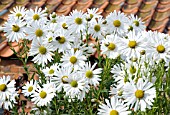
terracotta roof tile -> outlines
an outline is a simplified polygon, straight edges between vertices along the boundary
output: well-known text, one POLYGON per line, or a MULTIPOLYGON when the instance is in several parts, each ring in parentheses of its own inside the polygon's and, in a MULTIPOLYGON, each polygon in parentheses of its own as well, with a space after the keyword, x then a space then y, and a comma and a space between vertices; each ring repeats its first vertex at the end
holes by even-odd
MULTIPOLYGON (((170 34, 170 22, 169 18, 170 14, 170 0, 0 0, 0 25, 1 25, 7 20, 8 16, 10 10, 17 5, 25 6, 28 8, 33 8, 33 10, 36 6, 43 7, 41 8, 47 7, 49 11, 49 13, 55 12, 59 15, 68 15, 72 10, 76 9, 84 11, 88 8, 99 8, 99 11, 103 13, 101 14, 105 17, 111 12, 115 10, 124 12, 126 14, 131 14, 131 13, 135 14, 140 17, 141 17, 142 21, 144 21, 146 26, 147 26, 147 30, 156 30, 162 32, 164 32, 170 34)), ((0 32, 0 56, 4 57, 8 57, 12 55, 13 53, 7 44, 3 42, 6 38, 4 37, 4 33, 0 32)), ((14 48, 15 46, 16 51, 20 51, 18 46, 14 43, 13 42, 14 48)))

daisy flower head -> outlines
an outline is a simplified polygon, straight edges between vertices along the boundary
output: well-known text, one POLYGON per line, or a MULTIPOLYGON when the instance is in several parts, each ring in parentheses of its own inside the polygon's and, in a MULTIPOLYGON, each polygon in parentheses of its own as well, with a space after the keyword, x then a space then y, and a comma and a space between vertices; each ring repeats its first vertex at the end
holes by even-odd
POLYGON ((53 32, 49 31, 50 32, 47 32, 46 36, 43 41, 45 43, 43 44, 50 43, 54 46, 55 36, 56 36, 53 32))
POLYGON ((25 31, 25 27, 26 23, 24 21, 17 18, 12 18, 14 19, 10 18, 7 22, 5 22, 3 29, 3 30, 5 33, 4 35, 6 36, 9 42, 14 42, 14 41, 18 42, 20 39, 24 39, 26 36, 25 31))
POLYGON ((119 100, 120 101, 122 101, 123 95, 122 97, 123 93, 123 88, 118 88, 113 86, 113 88, 112 86, 109 92, 109 93, 112 97, 113 95, 117 97, 119 100))
POLYGON ((59 15, 58 17, 57 15, 54 11, 53 13, 49 15, 49 22, 53 24, 58 22, 59 15))
POLYGON ((85 76, 83 77, 87 80, 85 81, 88 81, 88 84, 96 86, 99 85, 99 81, 101 81, 100 76, 100 75, 102 72, 102 68, 99 68, 95 69, 95 68, 97 64, 98 63, 96 63, 92 65, 91 64, 89 61, 88 63, 84 63, 86 64, 80 69, 80 72, 85 76))
POLYGON ((86 95, 82 95, 83 93, 88 92, 90 88, 87 81, 84 79, 82 74, 80 73, 75 73, 68 77, 69 78, 65 80, 69 83, 67 84, 65 84, 64 87, 64 91, 66 92, 66 96, 70 97, 72 99, 76 98, 77 96, 77 98, 82 100, 85 96, 86 95))
POLYGON ((44 39, 45 38, 47 33, 48 33, 48 29, 47 25, 43 24, 43 22, 42 22, 38 21, 40 22, 35 22, 31 23, 28 27, 27 25, 27 29, 26 27, 25 29, 27 33, 28 34, 26 38, 29 40, 40 39, 44 39))
POLYGON ((31 24, 33 22, 41 21, 46 22, 47 20, 47 16, 46 9, 42 10, 42 8, 40 8, 36 7, 35 10, 31 9, 27 10, 25 17, 25 19, 27 23, 27 24, 31 24))
POLYGON ((10 76, 4 76, 0 78, 0 95, 1 99, 0 100, 4 100, 9 99, 9 97, 15 93, 16 88, 14 87, 15 83, 15 80, 10 81, 12 80, 10 80, 10 76))
POLYGON ((37 82, 35 80, 31 80, 25 84, 22 88, 22 92, 24 95, 25 96, 29 96, 33 94, 34 93, 37 86, 37 82))
POLYGON ((56 72, 58 68, 59 67, 55 64, 52 65, 52 66, 44 68, 43 70, 42 68, 42 71, 45 75, 47 77, 51 77, 56 75, 56 72))
POLYGON ((131 113, 132 112, 128 111, 128 107, 126 107, 123 103, 119 102, 120 101, 116 98, 118 97, 112 96, 110 99, 110 103, 108 99, 105 99, 106 104, 103 104, 103 103, 100 105, 99 106, 98 113, 96 114, 101 115, 127 115, 131 113))
POLYGON ((110 13, 106 18, 107 24, 107 28, 109 28, 108 32, 109 31, 111 34, 112 32, 116 33, 120 34, 120 35, 124 33, 125 31, 126 33, 126 27, 125 29, 126 24, 128 21, 128 19, 125 14, 120 12, 121 11, 117 12, 115 9, 114 12, 110 13))
POLYGON ((130 82, 126 83, 126 84, 123 89, 124 89, 123 94, 124 100, 125 98, 124 103, 125 101, 126 105, 128 105, 131 107, 129 108, 134 108, 134 112, 135 111, 139 110, 144 111, 147 109, 145 108, 151 109, 152 103, 154 102, 154 98, 156 98, 156 91, 154 86, 153 88, 153 84, 147 80, 144 81, 143 78, 139 78, 137 82, 138 83, 136 83, 130 79, 129 78, 130 82))
POLYGON ((97 38, 101 40, 101 38, 102 40, 104 36, 103 35, 105 32, 105 26, 103 25, 103 21, 102 17, 100 18, 96 19, 98 20, 94 19, 90 22, 89 30, 89 34, 91 34, 93 38, 96 38, 97 40, 97 38))
POLYGON ((87 13, 85 14, 86 16, 86 20, 89 21, 90 21, 97 18, 97 19, 103 16, 99 15, 102 13, 98 11, 100 10, 98 8, 94 8, 92 9, 87 9, 87 13))
POLYGON ((42 40, 43 39, 34 39, 32 42, 31 47, 29 52, 29 56, 34 56, 32 62, 33 60, 35 64, 36 63, 40 65, 41 63, 44 68, 45 65, 45 63, 46 65, 48 61, 50 62, 54 59, 51 57, 55 54, 52 53, 54 50, 53 46, 50 44, 44 44, 42 40))
POLYGON ((147 43, 147 48, 146 50, 147 54, 147 58, 151 58, 155 61, 160 61, 162 59, 167 63, 169 63, 170 61, 170 43, 168 41, 170 40, 166 38, 166 35, 160 33, 155 31, 154 32, 150 31, 149 31, 147 35, 148 38, 150 38, 147 43))
POLYGON ((17 6, 12 9, 14 10, 9 12, 12 14, 9 14, 9 18, 12 18, 13 17, 21 19, 24 18, 24 17, 26 13, 26 8, 21 6, 17 6))
POLYGON ((67 25, 68 22, 67 21, 69 17, 70 16, 61 16, 58 18, 57 27, 56 25, 57 30, 61 30, 66 31, 68 30, 68 23, 67 25))
POLYGON ((130 31, 134 30, 137 34, 137 32, 141 32, 145 30, 146 29, 146 25, 145 27, 144 22, 141 21, 141 18, 139 18, 133 14, 132 13, 129 17, 129 25, 128 30, 130 31))
POLYGON ((54 44, 56 44, 54 46, 56 50, 57 48, 59 53, 60 53, 65 51, 71 48, 71 44, 70 46, 71 43, 70 42, 74 40, 74 37, 71 35, 66 31, 60 31, 58 30, 55 34, 56 37, 55 38, 54 44))
POLYGON ((127 34, 127 38, 121 39, 120 47, 119 48, 120 54, 125 56, 129 58, 140 58, 141 54, 140 52, 144 50, 145 50, 146 44, 144 38, 145 37, 142 37, 141 33, 135 33, 135 31, 131 31, 127 34))
POLYGON ((56 84, 56 87, 58 88, 56 88, 58 92, 62 91, 62 90, 64 86, 64 85, 68 83, 68 82, 65 80, 69 78, 70 75, 71 77, 74 72, 72 67, 68 66, 69 67, 64 67, 60 65, 56 71, 55 76, 51 77, 51 81, 56 84))
POLYGON ((55 94, 53 90, 55 89, 52 87, 51 88, 51 84, 43 84, 43 88, 42 88, 39 86, 38 85, 35 91, 31 96, 32 97, 31 101, 33 101, 35 105, 36 104, 38 106, 48 106, 46 105, 50 103, 50 102, 56 94, 55 94))
POLYGON ((112 35, 107 35, 105 40, 104 38, 101 42, 102 42, 101 45, 101 51, 102 49, 101 54, 105 54, 108 58, 115 59, 121 54, 117 53, 119 52, 119 47, 122 47, 120 45, 120 41, 121 37, 120 39, 115 33, 115 35, 111 34, 112 35))
POLYGON ((88 59, 83 55, 83 54, 81 50, 77 50, 75 53, 74 49, 71 49, 71 50, 64 53, 61 59, 61 60, 63 63, 62 62, 63 66, 67 67, 65 66, 70 66, 74 68, 76 70, 80 67, 84 65, 86 60, 88 59))
POLYGON ((83 14, 83 12, 75 10, 72 12, 71 13, 68 18, 67 22, 69 31, 72 33, 77 32, 75 33, 79 33, 85 30, 86 26, 85 14, 83 14))

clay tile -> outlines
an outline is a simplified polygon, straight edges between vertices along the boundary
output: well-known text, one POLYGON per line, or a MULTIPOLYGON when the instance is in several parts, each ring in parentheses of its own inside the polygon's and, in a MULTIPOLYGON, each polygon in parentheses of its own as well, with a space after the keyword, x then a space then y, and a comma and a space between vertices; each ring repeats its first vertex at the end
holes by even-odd
MULTIPOLYGON (((5 46, 0 52, 0 56, 3 57, 9 57, 13 55, 14 54, 12 50, 11 51, 10 46, 5 46)), ((13 47, 16 52, 17 52, 21 49, 17 46, 13 47)))
POLYGON ((119 4, 124 3, 124 0, 110 0, 109 3, 115 5, 119 4))
POLYGON ((0 4, 0 12, 1 12, 6 9, 11 5, 9 4, 5 4, 7 5, 0 4))
POLYGON ((1 43, 0 44, 0 51, 5 47, 7 46, 7 40, 5 40, 1 43))
POLYGON ((170 3, 168 4, 163 4, 159 3, 157 6, 156 10, 159 12, 165 12, 169 10, 170 10, 170 3))
POLYGON ((77 2, 72 2, 72 3, 67 5, 65 4, 60 4, 58 8, 56 9, 56 13, 57 12, 61 13, 72 9, 70 8, 77 2))
POLYGON ((120 5, 116 5, 110 4, 105 8, 105 12, 109 13, 114 11, 115 10, 120 10, 121 6, 120 5))
POLYGON ((61 0, 63 4, 69 5, 70 4, 73 2, 76 2, 78 0, 61 0))
POLYGON ((131 13, 135 14, 138 10, 137 4, 131 5, 130 5, 126 3, 125 3, 122 8, 122 11, 125 13, 129 13, 127 14, 131 13))
POLYGON ((51 14, 53 12, 55 11, 53 10, 57 9, 55 8, 59 6, 57 5, 53 5, 47 4, 46 7, 48 9, 48 13, 51 14))
POLYGON ((80 11, 86 12, 87 9, 91 6, 92 2, 88 2, 88 4, 77 4, 73 6, 72 10, 73 10, 77 9, 78 11, 82 10, 80 11))
POLYGON ((0 3, 3 4, 11 4, 15 1, 13 0, 1 0, 0 3))
POLYGON ((170 0, 160 0, 158 1, 162 4, 169 4, 170 2, 170 0))
POLYGON ((8 16, 10 13, 8 10, 4 15, 0 16, 0 18, 4 19, 5 20, 9 19, 8 18, 8 16))
MULTIPOLYGON (((105 8, 107 7, 108 4, 110 3, 107 0, 100 0, 98 2, 94 2, 94 4, 92 4, 91 8, 99 8, 99 12, 103 12, 105 8), (101 3, 100 5, 99 3, 101 3), (100 1, 100 2, 99 2, 100 1), (105 1, 105 2, 104 1, 105 1), (103 3, 104 2, 104 3, 103 3), (96 3, 97 3, 97 4, 96 3)), ((97 0, 94 1, 97 1, 97 0)))
POLYGON ((37 6, 38 5, 32 4, 29 2, 26 7, 29 9, 35 9, 37 6))
POLYGON ((94 0, 94 4, 98 5, 105 4, 103 3, 108 2, 108 0, 94 0))
POLYGON ((40 7, 43 5, 44 5, 45 1, 46 0, 31 0, 31 3, 36 5, 40 7))
POLYGON ((61 0, 47 0, 47 2, 45 3, 52 5, 58 4, 56 3, 63 1, 61 0))
POLYGON ((56 12, 57 15, 68 15, 70 13, 71 9, 72 8, 67 8, 67 10, 63 12, 56 12))
POLYGON ((78 0, 77 2, 79 3, 77 4, 84 5, 91 3, 92 5, 93 1, 94 0, 78 0))
POLYGON ((126 0, 126 3, 129 4, 137 4, 138 2, 138 0, 126 0))
POLYGON ((146 4, 152 4, 158 0, 144 0, 142 1, 146 4))
POLYGON ((29 2, 29 0, 17 0, 15 1, 17 5, 18 4, 24 6, 28 4, 29 2))
POLYGON ((138 12, 137 15, 139 17, 143 20, 141 21, 148 19, 149 17, 150 19, 154 11, 150 11, 148 12, 138 12))
POLYGON ((148 28, 152 30, 157 30, 161 28, 161 27, 165 27, 169 19, 168 18, 162 21, 158 22, 157 22, 153 20, 152 19, 149 25, 148 28))
POLYGON ((105 10, 102 14, 104 18, 107 18, 105 17, 111 13, 109 12, 105 12, 105 10))
POLYGON ((147 4, 143 2, 140 7, 139 11, 142 12, 148 12, 152 10, 156 7, 157 3, 157 1, 153 2, 151 4, 147 4))
POLYGON ((170 15, 170 10, 166 11, 168 12, 157 12, 156 10, 153 16, 153 19, 156 21, 161 21, 169 17, 170 15))

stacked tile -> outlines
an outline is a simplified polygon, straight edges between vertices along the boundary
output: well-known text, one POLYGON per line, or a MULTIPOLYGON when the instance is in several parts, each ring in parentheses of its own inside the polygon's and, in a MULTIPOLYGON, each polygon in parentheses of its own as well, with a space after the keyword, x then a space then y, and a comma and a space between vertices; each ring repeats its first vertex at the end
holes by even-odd
POLYGON ((108 0, 93 0, 93 3, 90 8, 98 8, 100 10, 98 11, 102 13, 109 3, 108 0))
POLYGON ((110 0, 108 5, 104 10, 103 14, 101 14, 105 17, 111 12, 115 11, 113 10, 119 11, 124 3, 124 0, 110 0))
POLYGON ((122 9, 123 12, 128 15, 131 14, 136 14, 138 11, 139 7, 141 4, 142 0, 126 0, 126 1, 123 6, 122 9))
POLYGON ((93 4, 93 0, 78 0, 76 4, 72 7, 72 10, 78 9, 76 10, 81 11, 86 12, 89 7, 93 4))
POLYGON ((151 20, 153 14, 157 5, 158 1, 156 0, 143 0, 141 4, 137 14, 139 18, 140 17, 142 20, 143 21, 144 21, 146 26, 148 26, 151 20))
POLYGON ((148 29, 155 31, 156 30, 160 32, 163 32, 169 20, 170 12, 170 0, 160 0, 154 13, 151 21, 148 27, 148 29))
POLYGON ((58 6, 56 10, 56 14, 61 15, 68 15, 71 11, 73 6, 76 4, 77 0, 62 0, 60 5, 58 6))
POLYGON ((56 8, 60 5, 62 0, 47 0, 45 6, 48 10, 49 14, 52 14, 50 13, 55 12, 56 8))

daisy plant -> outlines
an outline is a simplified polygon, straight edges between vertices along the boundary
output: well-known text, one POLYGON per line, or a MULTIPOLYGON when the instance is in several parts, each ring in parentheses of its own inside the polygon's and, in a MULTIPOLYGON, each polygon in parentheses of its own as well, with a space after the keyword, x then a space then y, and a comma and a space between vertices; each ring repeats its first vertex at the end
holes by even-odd
POLYGON ((76 115, 82 114, 89 115, 153 115, 170 114, 170 41, 170 36, 167 34, 161 33, 154 31, 145 31, 145 26, 141 19, 134 15, 127 16, 123 13, 114 11, 104 18, 99 9, 89 9, 85 12, 74 10, 67 16, 59 16, 54 12, 49 15, 47 7, 44 9, 36 7, 35 9, 27 9, 18 5, 11 12, 7 21, 2 25, 1 29, 4 32, 10 47, 19 60, 23 62, 23 67, 29 80, 23 81, 18 83, 18 79, 14 80, 12 76, 4 76, 0 77, 0 107, 15 115, 21 114, 50 115, 54 114, 59 115, 63 114, 76 115), (21 52, 17 53, 10 43, 17 42, 22 50, 21 52), (28 61, 33 61, 34 74, 30 71, 31 67, 27 66, 28 61), (18 99, 24 96, 24 100, 18 99))

